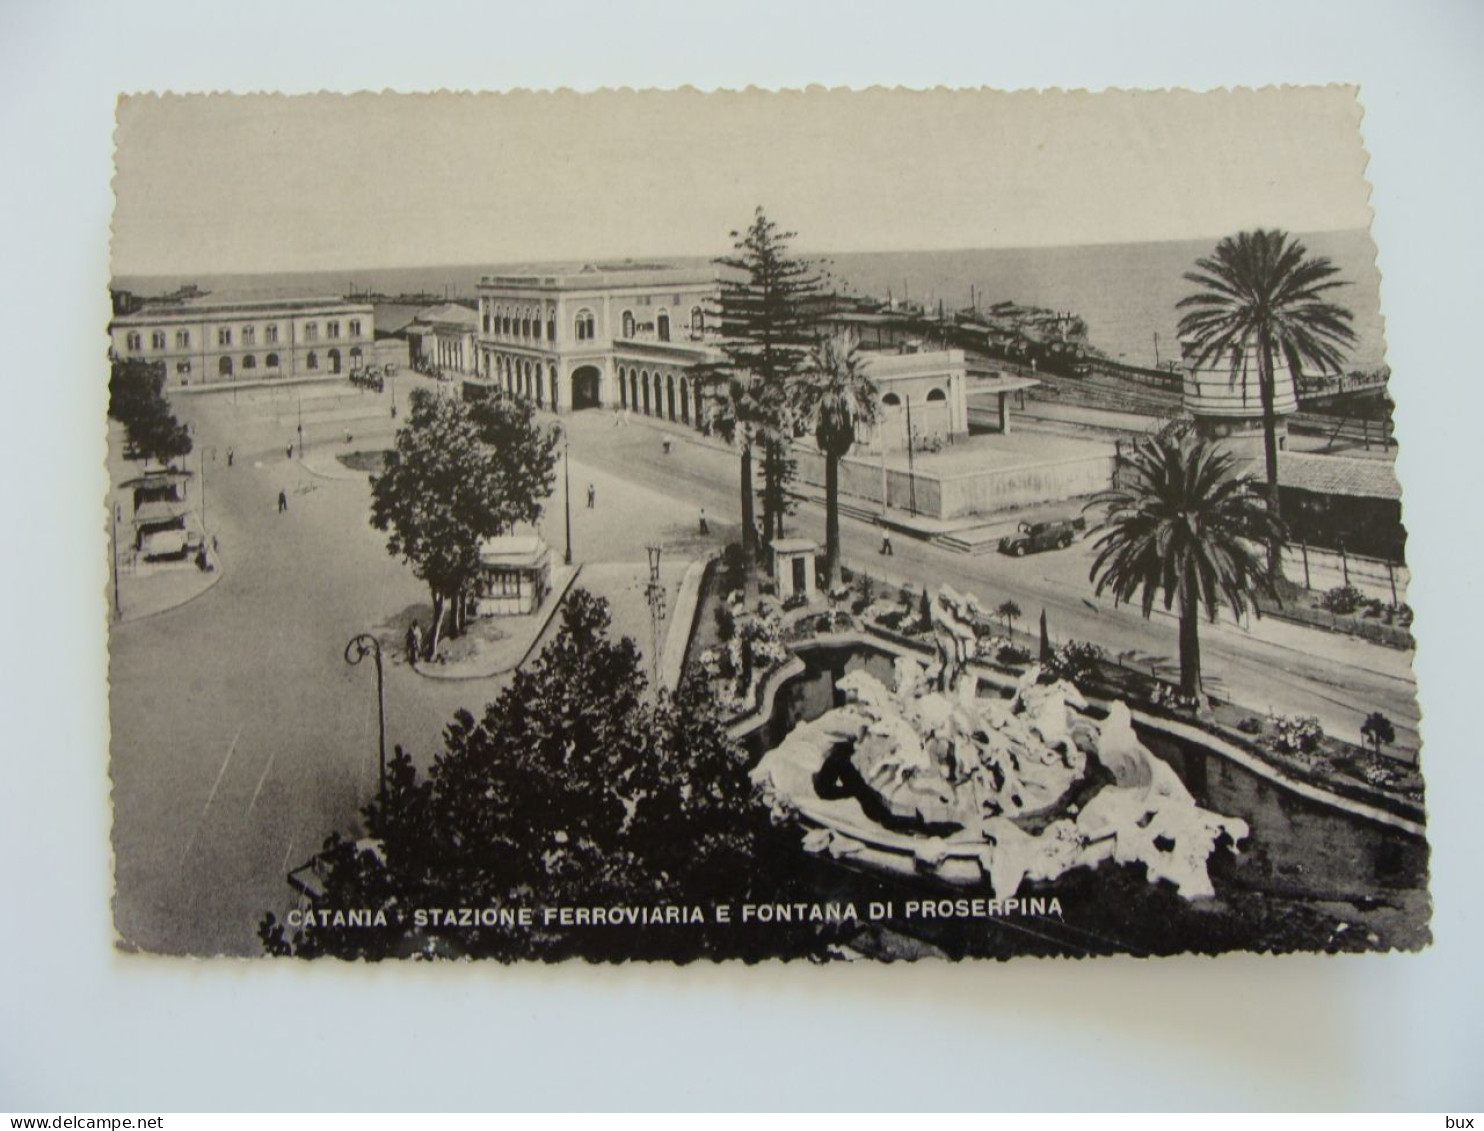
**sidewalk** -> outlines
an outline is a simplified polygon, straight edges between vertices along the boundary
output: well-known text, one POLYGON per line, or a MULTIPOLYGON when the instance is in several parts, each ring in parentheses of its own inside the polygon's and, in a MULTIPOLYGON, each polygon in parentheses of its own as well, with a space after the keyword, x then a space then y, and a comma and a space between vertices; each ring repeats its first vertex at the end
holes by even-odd
POLYGON ((489 679, 511 672, 523 664, 542 638, 582 568, 557 564, 551 571, 551 588, 539 609, 528 616, 483 617, 471 619, 465 635, 440 643, 440 659, 434 662, 420 661, 415 669, 418 674, 430 679, 451 680, 489 679))

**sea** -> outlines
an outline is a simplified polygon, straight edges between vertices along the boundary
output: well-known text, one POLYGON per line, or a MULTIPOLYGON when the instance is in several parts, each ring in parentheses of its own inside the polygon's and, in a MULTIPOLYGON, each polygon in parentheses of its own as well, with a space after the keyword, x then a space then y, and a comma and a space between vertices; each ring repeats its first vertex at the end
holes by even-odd
MULTIPOLYGON (((924 304, 928 309, 967 309, 975 301, 981 310, 1002 300, 1074 313, 1086 321, 1092 346, 1134 365, 1156 365, 1178 357, 1176 303, 1194 288, 1182 277, 1215 248, 1216 239, 1187 240, 1053 247, 838 253, 798 252, 816 262, 841 292, 924 304)), ((192 283, 221 297, 289 297, 373 291, 388 295, 428 293, 455 298, 474 298, 481 275, 500 273, 544 273, 581 266, 568 261, 373 268, 349 271, 246 275, 117 276, 114 286, 144 294, 161 294, 192 283)), ((1342 230, 1298 235, 1312 255, 1329 257, 1349 285, 1332 293, 1335 300, 1352 312, 1357 341, 1349 353, 1346 370, 1373 369, 1385 363, 1384 329, 1375 246, 1367 230, 1342 230)), ((666 257, 661 261, 679 266, 704 266, 711 261, 705 257, 666 257)))

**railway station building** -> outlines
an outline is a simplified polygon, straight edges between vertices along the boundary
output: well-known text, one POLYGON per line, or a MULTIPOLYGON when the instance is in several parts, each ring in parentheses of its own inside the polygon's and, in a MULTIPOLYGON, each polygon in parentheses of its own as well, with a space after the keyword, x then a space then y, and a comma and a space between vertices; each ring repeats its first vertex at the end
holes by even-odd
POLYGON ((717 291, 711 269, 626 262, 619 264, 588 265, 562 273, 484 276, 479 287, 476 375, 465 381, 466 396, 494 386, 531 399, 539 406, 561 412, 590 408, 620 409, 699 426, 699 388, 691 369, 699 363, 716 359, 715 334, 706 321, 717 291))

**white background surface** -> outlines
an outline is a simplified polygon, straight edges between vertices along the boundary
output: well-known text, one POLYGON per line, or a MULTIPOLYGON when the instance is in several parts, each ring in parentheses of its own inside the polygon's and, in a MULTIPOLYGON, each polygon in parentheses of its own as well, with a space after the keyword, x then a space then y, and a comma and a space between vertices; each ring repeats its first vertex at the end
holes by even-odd
POLYGON ((1324 1107, 1477 1111, 1484 1103, 1480 922, 1479 448, 1484 405, 1478 357, 1484 18, 1472 3, 1004 4, 592 4, 32 3, 0 0, 0 316, 4 323, 4 648, 0 654, 5 759, 0 812, 0 1109, 48 1111, 560 1106, 1129 1108, 1324 1107), (879 967, 438 967, 188 963, 118 955, 111 948, 104 631, 106 563, 102 462, 112 104, 118 91, 760 85, 1217 86, 1330 81, 1361 83, 1410 540, 1434 863, 1435 946, 1421 956, 1182 959, 879 967))

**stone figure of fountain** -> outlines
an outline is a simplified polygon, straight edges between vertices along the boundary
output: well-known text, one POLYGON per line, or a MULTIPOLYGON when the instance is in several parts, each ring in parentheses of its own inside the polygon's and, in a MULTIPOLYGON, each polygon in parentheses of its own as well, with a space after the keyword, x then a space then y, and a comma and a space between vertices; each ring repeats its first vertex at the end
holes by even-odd
POLYGON ((805 847, 900 872, 934 874, 957 883, 990 884, 997 899, 1014 896, 1026 880, 1051 880, 1076 867, 1094 867, 1104 861, 1145 864, 1150 882, 1169 881, 1188 899, 1213 895, 1207 861, 1219 843, 1237 844, 1249 835, 1245 822, 1201 809, 1172 769, 1139 742, 1126 704, 1114 702, 1101 722, 1085 713, 1086 701, 1070 682, 1041 682, 1039 667, 1029 670, 1010 699, 978 697, 978 677, 968 668, 976 646, 974 599, 943 586, 929 605, 938 660, 932 668, 907 655, 896 659, 892 689, 865 671, 851 671, 836 685, 848 698, 843 705, 799 726, 763 757, 752 774, 777 811, 806 828, 805 847))

